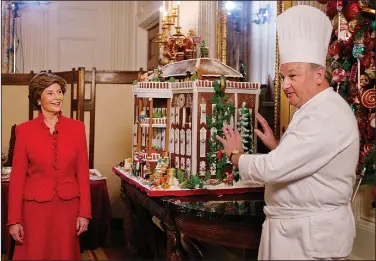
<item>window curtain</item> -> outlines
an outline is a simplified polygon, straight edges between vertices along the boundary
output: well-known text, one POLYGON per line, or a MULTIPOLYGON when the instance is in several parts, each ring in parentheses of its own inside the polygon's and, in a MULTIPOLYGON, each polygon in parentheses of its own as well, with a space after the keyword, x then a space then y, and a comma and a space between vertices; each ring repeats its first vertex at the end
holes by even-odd
POLYGON ((13 56, 14 53, 13 48, 13 24, 14 20, 12 8, 12 5, 10 1, 2 1, 1 5, 2 11, 2 26, 1 30, 2 36, 1 35, 2 45, 2 73, 12 73, 13 71, 13 56))
POLYGON ((275 70, 276 38, 276 15, 277 1, 251 1, 250 4, 251 15, 259 12, 260 8, 265 8, 269 4, 272 11, 271 17, 269 22, 264 24, 257 24, 253 22, 250 25, 250 29, 248 45, 249 52, 248 61, 248 82, 258 82, 262 84, 268 84, 268 75, 273 79, 275 78, 275 70))

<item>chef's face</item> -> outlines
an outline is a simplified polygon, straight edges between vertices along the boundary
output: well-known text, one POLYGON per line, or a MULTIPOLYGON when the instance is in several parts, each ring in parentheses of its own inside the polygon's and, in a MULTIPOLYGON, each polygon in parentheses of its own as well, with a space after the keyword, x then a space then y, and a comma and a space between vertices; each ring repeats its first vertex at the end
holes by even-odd
POLYGON ((52 113, 56 113, 61 111, 62 109, 64 94, 59 84, 55 83, 45 89, 42 93, 40 101, 39 101, 41 106, 41 110, 44 111, 52 113))
POLYGON ((280 71, 282 80, 282 88, 290 104, 298 108, 299 108, 308 101, 319 92, 321 86, 323 85, 325 73, 325 70, 321 67, 313 69, 310 63, 297 63, 288 63, 281 65, 280 71))

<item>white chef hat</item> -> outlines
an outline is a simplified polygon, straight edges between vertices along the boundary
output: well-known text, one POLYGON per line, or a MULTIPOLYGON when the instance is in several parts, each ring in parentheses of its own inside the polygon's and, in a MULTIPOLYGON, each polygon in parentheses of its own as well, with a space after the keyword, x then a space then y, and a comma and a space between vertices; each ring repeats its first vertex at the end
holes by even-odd
POLYGON ((329 19, 322 11, 317 8, 305 5, 299 5, 290 8, 277 17, 277 25, 278 41, 280 57, 280 64, 283 64, 291 62, 302 62, 318 64, 326 67, 326 58, 329 44, 333 28, 329 19))

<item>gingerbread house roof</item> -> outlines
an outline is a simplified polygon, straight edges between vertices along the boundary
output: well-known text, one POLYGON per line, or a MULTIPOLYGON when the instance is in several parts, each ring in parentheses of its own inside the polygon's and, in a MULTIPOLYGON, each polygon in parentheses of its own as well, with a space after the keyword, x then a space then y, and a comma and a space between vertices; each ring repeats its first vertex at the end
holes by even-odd
POLYGON ((239 78, 244 76, 237 71, 221 62, 218 60, 210 58, 199 58, 193 59, 185 60, 165 65, 162 69, 162 77, 174 77, 185 76, 188 70, 192 75, 196 70, 196 68, 200 68, 201 72, 202 72, 202 76, 209 77, 218 77, 222 75, 232 78, 239 78))

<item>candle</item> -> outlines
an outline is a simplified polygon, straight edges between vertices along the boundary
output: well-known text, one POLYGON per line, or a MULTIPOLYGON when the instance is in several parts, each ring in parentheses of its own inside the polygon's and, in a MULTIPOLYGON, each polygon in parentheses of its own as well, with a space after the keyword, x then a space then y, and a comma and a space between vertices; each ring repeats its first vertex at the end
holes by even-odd
POLYGON ((178 24, 180 24, 179 20, 180 22, 180 1, 177 1, 177 24, 178 28, 180 25, 178 24))
POLYGON ((162 31, 162 27, 163 13, 163 4, 162 4, 159 9, 160 10, 159 23, 159 33, 163 32, 162 31))

